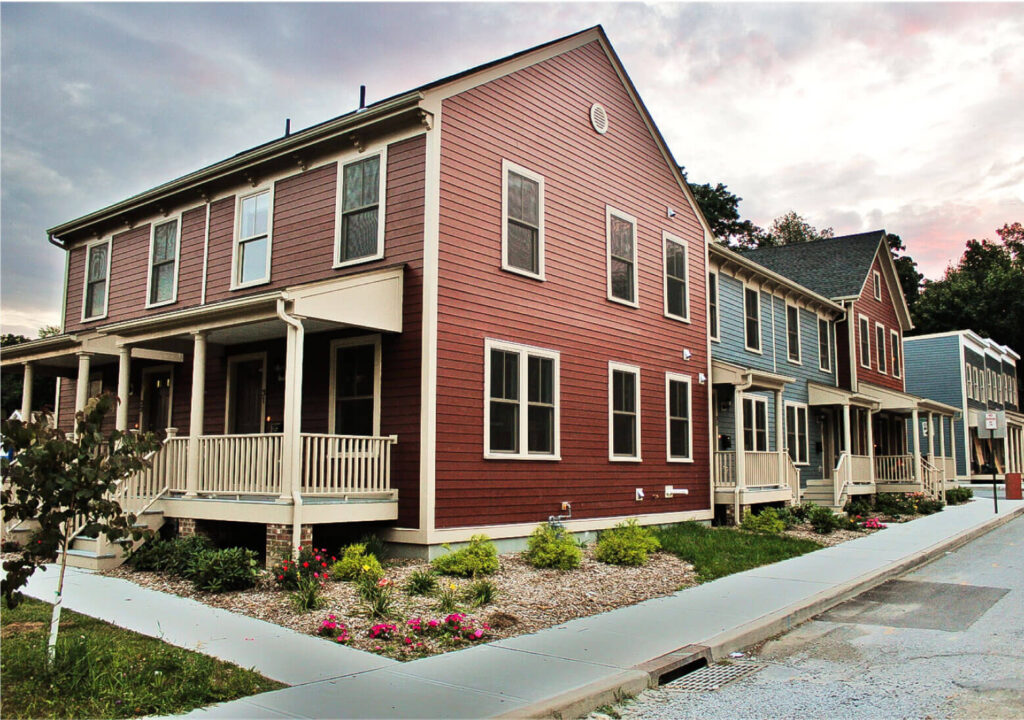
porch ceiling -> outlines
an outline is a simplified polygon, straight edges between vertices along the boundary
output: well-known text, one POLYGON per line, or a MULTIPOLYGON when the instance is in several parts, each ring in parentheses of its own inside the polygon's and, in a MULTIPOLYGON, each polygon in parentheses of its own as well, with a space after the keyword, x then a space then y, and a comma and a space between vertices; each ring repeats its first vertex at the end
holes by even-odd
POLYGON ((859 383, 859 388, 862 394, 878 402, 881 410, 904 413, 909 414, 916 410, 945 415, 952 415, 957 412, 957 408, 910 394, 882 387, 868 383, 859 383))

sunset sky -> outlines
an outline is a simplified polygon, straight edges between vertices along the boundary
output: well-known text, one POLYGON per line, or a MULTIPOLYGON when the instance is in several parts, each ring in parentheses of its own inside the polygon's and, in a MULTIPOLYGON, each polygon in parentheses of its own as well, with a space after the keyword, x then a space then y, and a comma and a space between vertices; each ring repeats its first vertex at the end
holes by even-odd
POLYGON ((0 305, 2 330, 35 336, 39 326, 59 323, 64 254, 47 243, 45 230, 283 134, 286 116, 295 131, 356 108, 360 83, 372 102, 434 79, 601 23, 676 157, 694 182, 723 182, 742 199, 741 214, 762 226, 791 209, 839 235, 883 227, 901 236, 926 276, 934 278, 959 257, 967 238, 995 238, 995 228, 1024 218, 1024 5, 1020 4, 435 4, 4 4, 0 7, 2 162, 0 305))

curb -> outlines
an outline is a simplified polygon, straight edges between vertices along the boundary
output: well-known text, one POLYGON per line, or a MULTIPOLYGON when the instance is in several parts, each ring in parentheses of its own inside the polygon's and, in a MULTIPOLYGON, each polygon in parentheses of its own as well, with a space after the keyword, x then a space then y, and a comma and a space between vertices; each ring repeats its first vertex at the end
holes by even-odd
POLYGON ((789 607, 719 634, 696 645, 692 644, 613 675, 549 698, 526 705, 499 717, 534 718, 579 718, 605 704, 617 703, 646 689, 659 687, 663 678, 672 679, 692 667, 716 662, 731 652, 757 643, 789 630, 839 604, 896 577, 927 564, 1024 514, 1024 506, 964 531, 910 556, 884 569, 823 591, 789 607))

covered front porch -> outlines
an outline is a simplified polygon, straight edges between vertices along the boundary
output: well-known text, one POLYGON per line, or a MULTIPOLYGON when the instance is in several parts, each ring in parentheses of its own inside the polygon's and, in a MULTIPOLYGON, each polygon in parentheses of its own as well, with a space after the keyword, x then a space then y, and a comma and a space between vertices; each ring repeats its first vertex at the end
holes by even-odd
POLYGON ((712 469, 716 504, 730 508, 734 519, 742 518, 742 509, 753 505, 769 503, 792 503, 798 500, 800 487, 799 473, 786 449, 782 412, 782 393, 786 384, 794 382, 794 378, 754 369, 745 368, 718 360, 712 360, 712 402, 716 447, 712 469))
MULTIPOLYGON (((384 270, 106 326, 87 337, 66 336, 42 349, 4 358, 4 364, 24 365, 27 388, 35 371, 62 373, 74 387, 73 411, 83 408, 89 397, 105 390, 121 397, 113 423, 119 430, 155 431, 165 438, 134 491, 146 505, 170 518, 292 526, 293 544, 300 544, 304 525, 395 520, 398 516, 398 491, 392 487, 392 453, 398 442, 397 433, 381 430, 381 347, 402 332, 402 267, 384 270)), ((68 387, 56 414, 64 430, 73 429, 68 387)), ((22 404, 32 410, 32 397, 22 404)))

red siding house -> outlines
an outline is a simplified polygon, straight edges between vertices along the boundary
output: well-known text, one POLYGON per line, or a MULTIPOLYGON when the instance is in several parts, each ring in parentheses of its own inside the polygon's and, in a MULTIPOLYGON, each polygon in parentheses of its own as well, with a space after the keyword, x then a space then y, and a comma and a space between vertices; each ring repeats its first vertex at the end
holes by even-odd
MULTIPOLYGON (((63 334, 8 349, 2 363, 60 376, 56 414, 61 427, 71 430, 75 411, 102 390, 122 398, 113 426, 166 433, 167 440, 144 477, 136 478, 126 498, 177 521, 181 532, 265 532, 269 559, 303 541, 371 526, 406 551, 421 554, 482 532, 496 539, 520 539, 554 515, 576 533, 609 527, 629 517, 648 524, 712 518, 705 283, 709 232, 677 165, 599 26, 421 87, 262 145, 50 230, 50 241, 67 252, 63 334)), ((50 399, 27 397, 27 406, 39 408, 50 399)))
POLYGON ((826 445, 840 448, 839 463, 823 480, 809 483, 805 497, 820 503, 841 507, 848 495, 900 491, 926 491, 938 497, 949 478, 945 477, 945 442, 930 442, 931 452, 924 452, 918 437, 952 436, 951 424, 957 408, 904 392, 903 333, 913 327, 884 229, 870 232, 747 252, 744 256, 827 297, 845 308, 845 317, 836 323, 837 387, 811 386, 808 403, 817 410, 826 445), (909 427, 922 427, 923 433, 907 433, 909 427))

